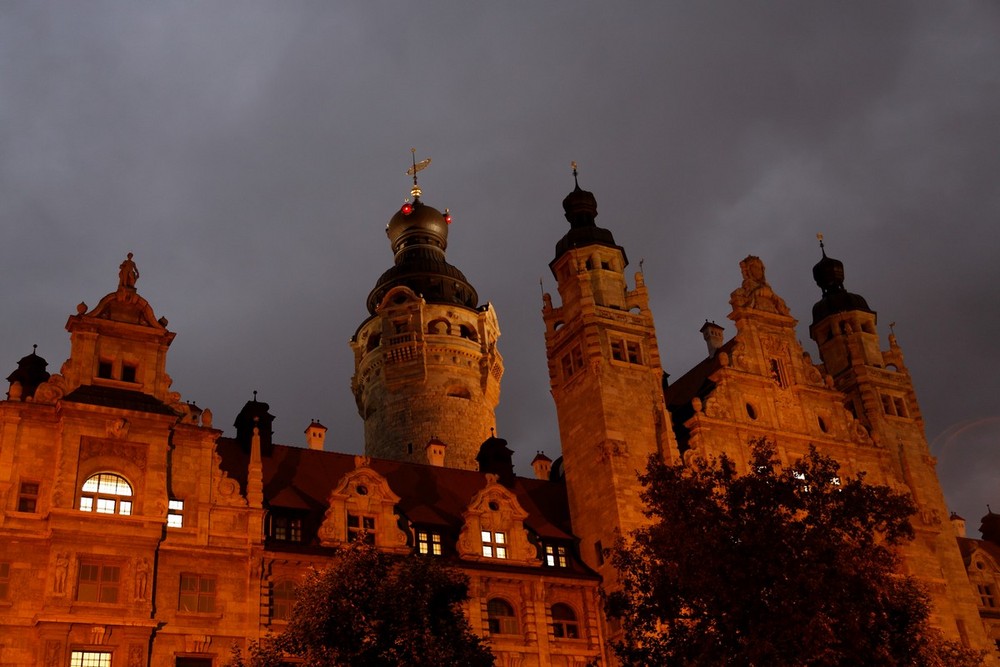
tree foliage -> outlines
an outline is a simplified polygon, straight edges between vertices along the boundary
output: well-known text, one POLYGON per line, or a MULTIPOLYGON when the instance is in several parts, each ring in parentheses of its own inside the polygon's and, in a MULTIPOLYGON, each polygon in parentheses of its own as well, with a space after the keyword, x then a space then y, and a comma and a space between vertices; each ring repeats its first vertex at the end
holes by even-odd
POLYGON ((283 652, 301 657, 307 667, 394 667, 398 665, 429 666, 449 665, 492 666, 495 659, 482 639, 473 633, 462 609, 462 603, 468 599, 468 580, 464 575, 444 567, 434 558, 417 556, 391 557, 359 539, 340 552, 328 568, 311 572, 299 589, 288 628, 268 647, 251 646, 252 660, 234 664, 249 667, 270 667, 274 658, 283 652))
POLYGON ((628 665, 718 665, 795 666, 884 665, 959 666, 980 664, 980 655, 944 640, 928 625, 929 597, 915 579, 898 574, 899 559, 894 548, 914 537, 909 520, 915 509, 908 495, 865 482, 863 474, 851 480, 841 479, 838 462, 811 449, 807 456, 782 470, 771 444, 762 439, 751 444, 750 472, 738 475, 734 462, 723 455, 718 461, 671 466, 654 459, 642 479, 651 525, 616 545, 611 560, 620 573, 621 590, 606 596, 607 611, 622 622, 624 639, 613 646, 620 659, 628 665))

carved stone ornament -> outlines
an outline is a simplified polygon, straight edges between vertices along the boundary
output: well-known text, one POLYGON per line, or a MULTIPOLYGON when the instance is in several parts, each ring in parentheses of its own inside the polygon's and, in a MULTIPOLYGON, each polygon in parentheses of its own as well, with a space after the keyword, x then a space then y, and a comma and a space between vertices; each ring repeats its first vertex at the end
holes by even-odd
POLYGON ((123 417, 121 418, 107 420, 105 429, 107 437, 120 440, 125 440, 128 436, 130 424, 129 420, 123 417))
POLYGON ((457 547, 460 557, 475 560, 493 560, 483 555, 481 535, 482 531, 501 532, 505 534, 507 547, 507 562, 514 564, 540 565, 536 548, 530 543, 527 531, 522 523, 529 515, 520 505, 514 493, 499 483, 497 474, 485 474, 486 486, 473 497, 463 515, 464 522, 459 538, 457 547))
POLYGON ((744 280, 741 286, 732 292, 730 302, 734 309, 745 308, 787 316, 791 314, 782 298, 775 294, 766 280, 763 262, 757 256, 749 256, 739 263, 744 280))
MULTIPOLYGON (((84 438, 81 443, 80 456, 81 462, 98 457, 109 457, 132 463, 139 471, 145 471, 147 462, 147 453, 148 445, 142 443, 130 442, 123 440, 91 438, 84 438)), ((127 432, 128 426, 127 420, 110 420, 106 426, 108 431, 118 428, 127 432), (124 425, 112 425, 121 421, 125 421, 124 425)))
POLYGON ((51 376, 47 381, 39 385, 36 389, 33 398, 34 403, 53 405, 66 394, 66 383, 65 378, 61 375, 56 374, 51 376))
POLYGON ((383 549, 395 550, 402 553, 409 551, 407 534, 399 528, 400 518, 394 511, 401 498, 392 491, 386 479, 368 466, 370 457, 357 456, 354 460, 359 467, 345 475, 330 494, 329 504, 318 532, 321 544, 325 546, 334 546, 345 543, 348 537, 347 514, 371 517, 375 519, 374 544, 383 549))
POLYGON ((236 507, 247 507, 247 500, 239 493, 239 485, 237 481, 230 478, 226 472, 221 469, 222 457, 217 451, 213 453, 212 485, 215 490, 215 502, 221 505, 236 507))

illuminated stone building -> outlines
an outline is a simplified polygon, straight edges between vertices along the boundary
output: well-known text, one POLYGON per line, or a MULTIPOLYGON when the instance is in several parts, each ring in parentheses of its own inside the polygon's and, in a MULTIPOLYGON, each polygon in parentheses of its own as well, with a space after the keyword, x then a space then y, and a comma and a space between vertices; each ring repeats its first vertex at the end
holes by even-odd
POLYGON ((654 452, 672 462, 724 452, 744 463, 748 440, 765 435, 776 442, 783 461, 793 460, 813 444, 843 462, 846 475, 865 470, 871 481, 910 491, 920 507, 915 543, 905 551, 906 569, 930 585, 936 622, 948 636, 986 646, 977 600, 950 528, 909 375, 893 335, 887 350, 879 349, 874 310, 843 287, 843 266, 824 256, 814 272, 822 291, 809 332, 819 345, 820 363, 814 363, 796 341, 794 318, 768 284, 759 258, 742 261, 743 281, 731 297, 736 336, 725 342, 721 326, 705 323, 708 357, 667 387, 642 273, 628 286, 626 253, 596 221, 596 199, 578 186, 563 202, 570 228, 558 243, 552 263, 561 303, 544 296, 545 347, 561 436, 562 458, 535 457, 535 478, 515 477, 507 443, 494 435, 502 372, 497 315, 445 256, 449 216, 421 202, 420 192, 391 218, 387 232, 395 260, 367 298, 368 313, 351 343, 356 365, 352 385, 365 430, 365 457, 324 451, 325 426, 315 421, 305 428, 305 447, 274 443, 268 404, 252 399, 235 418, 235 434, 216 427, 211 412, 182 401, 165 369, 173 334, 139 294, 131 254, 120 267, 117 288, 91 308, 81 303, 67 322, 72 352, 56 375, 34 351, 19 361, 0 409, 0 666, 158 667, 223 665, 233 645, 282 631, 297 583, 310 567, 321 567, 340 546, 360 536, 388 552, 440 558, 469 575, 472 594, 466 608, 472 627, 486 636, 503 667, 569 666, 609 660, 597 586, 616 578, 602 554, 617 536, 643 523, 636 472, 654 452))

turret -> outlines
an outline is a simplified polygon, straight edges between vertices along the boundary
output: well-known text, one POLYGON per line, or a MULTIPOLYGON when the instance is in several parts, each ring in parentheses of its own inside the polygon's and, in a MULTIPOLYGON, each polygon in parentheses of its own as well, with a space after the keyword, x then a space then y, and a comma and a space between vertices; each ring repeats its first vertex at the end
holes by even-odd
POLYGON ((365 424, 365 453, 370 456, 422 463, 437 462, 437 454, 444 453, 446 466, 475 470, 480 445, 495 429, 495 408, 499 401, 503 363, 496 344, 501 331, 491 304, 478 305, 478 294, 462 272, 447 261, 446 253, 451 215, 423 203, 416 173, 430 162, 416 163, 414 158, 412 196, 392 216, 386 229, 395 264, 378 279, 367 300, 369 316, 359 327, 350 344, 356 357, 352 387, 360 414, 365 424), (424 446, 434 437, 448 447, 431 450, 424 446))

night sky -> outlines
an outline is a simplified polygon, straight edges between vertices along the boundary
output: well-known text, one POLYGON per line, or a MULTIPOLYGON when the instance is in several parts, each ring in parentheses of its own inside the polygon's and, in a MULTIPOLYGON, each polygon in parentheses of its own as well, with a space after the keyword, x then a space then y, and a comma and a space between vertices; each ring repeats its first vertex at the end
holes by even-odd
POLYGON ((539 3, 213 2, 7 2, 0 4, 0 262, 0 369, 5 377, 36 342, 55 373, 70 351, 64 324, 81 300, 92 307, 117 285, 117 267, 131 250, 141 273, 137 289, 177 334, 167 362, 175 391, 215 413, 215 424, 227 430, 254 390, 272 407, 277 441, 300 445, 312 417, 330 426, 327 448, 360 453, 363 430, 349 386, 354 361, 347 342, 366 315, 366 295, 393 259, 383 228, 409 192, 410 147, 434 161, 420 176, 426 204, 453 212, 447 256, 498 311, 506 369, 497 429, 516 451, 517 472, 527 476, 535 450, 558 456, 558 436, 546 369, 539 281, 556 292, 547 264, 567 227, 560 201, 573 188, 570 160, 579 162, 580 184, 598 197, 600 225, 612 230, 636 269, 642 258, 665 368, 675 379, 705 356, 699 329, 706 318, 728 326, 729 293, 740 284, 739 260, 752 253, 764 259, 770 283, 799 319, 800 338, 818 360, 807 329, 819 291, 810 277, 822 231, 828 254, 846 263, 846 286, 877 310, 883 347, 892 321, 915 383, 949 506, 968 518, 973 536, 988 502, 1000 508, 1000 98, 1000 5, 994 2, 551 2, 539 3))

